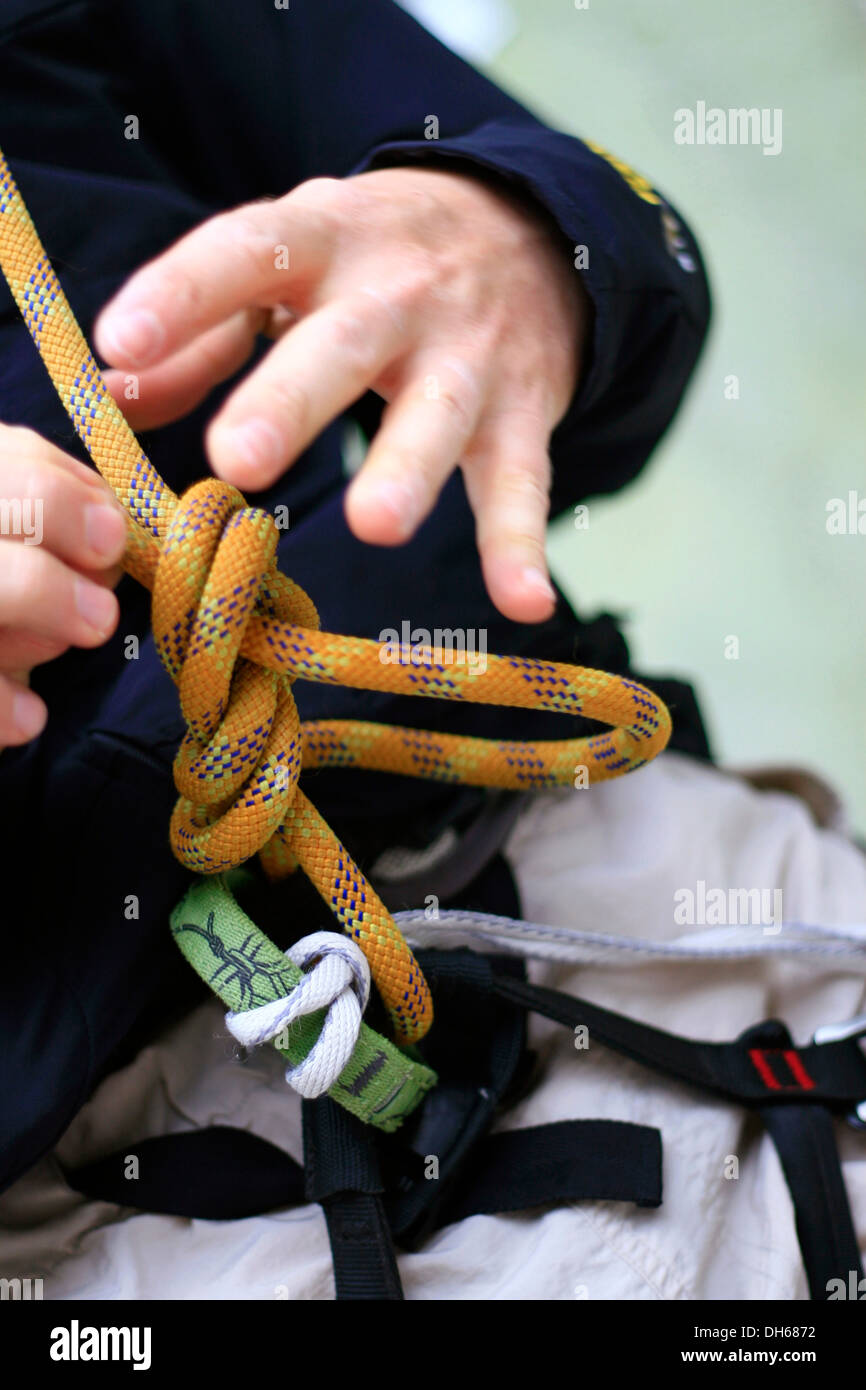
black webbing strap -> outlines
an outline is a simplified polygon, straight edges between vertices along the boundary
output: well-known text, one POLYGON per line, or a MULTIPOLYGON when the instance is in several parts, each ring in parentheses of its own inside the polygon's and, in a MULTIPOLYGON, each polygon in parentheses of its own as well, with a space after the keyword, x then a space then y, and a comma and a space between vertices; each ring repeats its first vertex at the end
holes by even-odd
POLYGON ((106 1201, 148 1212, 212 1220, 241 1219, 284 1207, 302 1204, 306 1200, 303 1169, 285 1151, 247 1131, 229 1127, 214 1127, 158 1136, 130 1144, 94 1162, 63 1173, 68 1185, 92 1200, 106 1201))
POLYGON ((841 1278, 847 1288, 852 1270, 861 1279, 862 1266, 833 1130, 832 1111, 850 1109, 866 1096, 866 1063, 855 1036, 797 1048, 784 1024, 773 1020, 748 1030, 734 1042, 725 1044, 690 1040, 662 1031, 580 999, 494 974, 494 989, 504 998, 568 1026, 587 1026, 594 1039, 653 1069, 757 1110, 775 1144, 794 1205, 798 1238, 813 1300, 828 1299, 830 1281, 841 1278))
POLYGON ((789 1041, 760 1046, 746 1035, 728 1044, 683 1038, 613 1012, 594 1003, 497 974, 493 978, 494 991, 501 997, 571 1028, 585 1024, 594 1039, 646 1066, 746 1106, 785 1104, 795 1098, 801 1104, 826 1104, 830 1109, 849 1110, 866 1096, 866 1060, 855 1037, 795 1048, 789 1041))
MULTIPOLYGON (((329 1128, 325 1146, 335 1137, 340 1159, 322 1162, 323 1127, 316 1125, 312 1143, 319 1146, 316 1156, 316 1182, 312 1193, 305 1183, 304 1169, 280 1148, 245 1130, 217 1127, 152 1138, 130 1146, 96 1162, 65 1173, 69 1185, 86 1196, 150 1212, 213 1220, 240 1219, 312 1200, 328 1203, 340 1195, 335 1183, 352 1183, 360 1195, 378 1196, 376 1172, 367 1159, 329 1128), (137 1176, 131 1180, 130 1158, 137 1158, 137 1176)), ((662 1195, 662 1152, 660 1131, 641 1125, 603 1120, 575 1120, 489 1135, 480 1141, 470 1163, 460 1173, 454 1191, 436 1213, 431 1230, 475 1214, 493 1214, 579 1200, 622 1200, 644 1207, 659 1206, 662 1195)), ((308 1151, 314 1126, 307 1125, 308 1151)))
MULTIPOLYGON (((759 1112, 777 1150, 794 1206, 798 1238, 813 1300, 826 1300, 829 1293, 830 1281, 842 1277, 847 1287, 851 1270, 855 1271, 859 1280, 862 1273, 858 1241, 852 1219, 837 1149, 832 1112, 825 1105, 794 1102, 759 1107, 759 1112)), ((784 1024, 774 1022, 758 1025, 743 1035, 739 1041, 749 1047, 760 1043, 765 1049, 788 1050, 794 1048, 791 1036, 784 1024)))
POLYGON ((440 1079, 401 1134, 388 1137, 379 1148, 386 1185, 385 1207, 392 1232, 401 1249, 417 1250, 432 1231, 468 1216, 525 1210, 542 1205, 587 1200, 622 1200, 653 1207, 661 1202, 661 1135, 648 1127, 603 1121, 569 1121, 527 1130, 489 1133, 498 1116, 529 1083, 532 1059, 525 1046, 525 1011, 495 996, 492 973, 521 981, 526 973, 521 960, 484 956, 464 950, 419 952, 419 959, 436 1001, 437 1026, 425 1044, 425 1056, 440 1079))
POLYGON ((68 1175, 69 1183, 91 1197, 147 1210, 212 1219, 233 1219, 309 1200, 321 1201, 328 1221, 339 1298, 401 1298, 390 1234, 410 1249, 430 1230, 473 1214, 525 1209, 545 1203, 589 1199, 628 1200, 654 1206, 661 1198, 660 1135, 643 1127, 599 1121, 564 1122, 534 1130, 483 1134, 521 1047, 519 1030, 493 1013, 476 1033, 461 1034, 459 1020, 469 1017, 478 1025, 477 1009, 466 1012, 464 990, 490 1005, 497 998, 520 1014, 532 1009, 568 1027, 586 1025, 595 1040, 667 1075, 758 1111, 776 1145, 795 1207, 798 1235, 813 1298, 827 1297, 828 1280, 863 1275, 833 1132, 831 1113, 851 1109, 866 1097, 866 1063, 855 1035, 795 1048, 784 1024, 768 1021, 727 1044, 685 1039, 583 1000, 528 984, 494 959, 457 951, 440 955, 440 996, 447 1005, 446 975, 455 989, 455 1035, 447 1028, 440 1045, 453 1046, 459 1058, 489 1049, 496 1063, 470 1084, 444 1083, 432 1092, 411 1137, 403 1171, 385 1203, 375 1136, 327 1099, 304 1104, 307 1182, 290 1156, 248 1132, 218 1128, 146 1140, 68 1175), (446 1181, 426 1181, 425 1156, 444 1155, 446 1181))
POLYGON ((767 1107, 760 1112, 778 1153, 793 1202, 798 1239, 813 1300, 827 1300, 830 1290, 830 1281, 841 1277, 848 1288, 852 1270, 860 1280, 863 1274, 861 1259, 838 1155, 832 1113, 824 1106, 793 1104, 767 1107))
POLYGON ((495 1214, 526 1210, 539 1205, 582 1200, 630 1201, 642 1207, 659 1207, 662 1199, 662 1147, 660 1131, 645 1126, 605 1120, 573 1120, 489 1135, 477 1146, 456 1190, 436 1217, 439 1227, 478 1214, 495 1214))
POLYGON ((384 1190, 372 1131, 326 1096, 303 1103, 305 1192, 308 1201, 321 1203, 326 1218, 332 1254, 337 1300, 402 1300, 403 1294, 394 1249, 381 1195, 384 1190))
MULTIPOLYGON (((524 1084, 526 1067, 532 1063, 526 1050, 526 1018, 524 1010, 504 1002, 493 993, 490 961, 465 949, 454 951, 424 951, 417 954, 435 1001, 436 1025, 421 1046, 425 1061, 437 1072, 437 1083, 397 1135, 389 1137, 381 1147, 383 1169, 387 1178, 386 1206, 392 1231, 403 1249, 417 1249, 441 1222, 439 1215, 460 1183, 464 1168, 491 1128, 506 1096, 524 1084)), ((523 979, 526 973, 522 961, 505 957, 497 962, 499 973, 523 979)))

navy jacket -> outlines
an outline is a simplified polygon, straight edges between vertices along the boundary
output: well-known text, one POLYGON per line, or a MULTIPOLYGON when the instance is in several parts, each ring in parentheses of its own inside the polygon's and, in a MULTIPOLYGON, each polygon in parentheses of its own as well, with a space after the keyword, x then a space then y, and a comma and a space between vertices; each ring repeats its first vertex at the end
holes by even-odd
MULTIPOLYGON (((621 487, 637 474, 674 414, 700 350, 710 310, 698 247, 669 204, 644 198, 607 158, 546 125, 446 49, 389 0, 294 0, 286 11, 264 0, 4 0, 0 22, 0 142, 86 335, 98 311, 131 271, 209 215, 250 199, 283 193, 302 180, 424 160, 517 185, 545 208, 562 233, 563 256, 588 247, 584 279, 594 307, 594 338, 581 383, 553 439, 553 513, 621 487), (439 139, 425 139, 430 115, 439 117, 439 139), (138 117, 138 139, 127 139, 129 115, 138 117)), ((49 701, 50 723, 37 743, 0 758, 0 824, 4 878, 26 886, 26 909, 0 989, 0 1052, 13 1077, 0 1179, 20 1170, 54 1140, 140 1021, 187 970, 168 938, 167 913, 182 891, 184 876, 168 849, 167 828, 172 801, 171 760, 183 729, 174 692, 148 641, 148 595, 124 579, 119 633, 99 652, 73 652, 34 673, 33 684, 49 701), (124 638, 134 632, 142 640, 139 660, 124 659, 124 638), (139 900, 138 918, 124 915, 131 894, 139 900)), ((408 619, 413 627, 486 629, 488 650, 568 660, 625 672, 628 652, 611 617, 581 623, 562 596, 554 619, 535 628, 510 623, 493 608, 482 584, 471 516, 459 477, 451 478, 432 517, 409 545, 395 550, 367 547, 351 537, 342 515, 344 421, 329 426, 289 473, 257 503, 289 506, 292 523, 281 544, 281 566, 309 590, 329 630, 373 636, 408 619)), ((378 774, 326 771, 304 778, 309 794, 364 861, 389 842, 426 842, 443 821, 470 811, 479 794, 378 774)), ((498 736, 563 737, 581 730, 578 720, 298 684, 301 717, 351 716, 498 736)), ((0 284, 0 420, 31 426, 68 451, 84 456, 5 286, 0 284)), ((206 473, 202 427, 231 382, 186 420, 141 438, 155 465, 178 492, 206 473)), ((705 755, 704 733, 688 686, 650 681, 674 705, 676 745, 705 755)), ((368 433, 375 429, 380 403, 370 394, 353 411, 368 433)), ((306 912, 293 934, 313 929, 306 912)))

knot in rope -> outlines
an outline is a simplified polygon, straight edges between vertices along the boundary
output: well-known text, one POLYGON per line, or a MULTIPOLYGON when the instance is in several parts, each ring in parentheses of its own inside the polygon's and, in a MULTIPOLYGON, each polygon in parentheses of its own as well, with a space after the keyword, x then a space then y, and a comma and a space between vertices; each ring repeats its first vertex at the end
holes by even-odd
POLYGON ((275 567, 278 530, 268 512, 248 506, 238 490, 217 480, 203 480, 180 498, 167 526, 153 584, 152 622, 157 651, 178 689, 187 731, 175 760, 174 775, 180 798, 171 821, 171 839, 178 858, 194 872, 212 874, 235 867, 263 849, 284 821, 301 773, 301 731, 291 678, 238 656, 245 632, 258 602, 277 620, 319 628, 318 615, 304 590, 288 583, 275 567))
POLYGON ((174 505, 163 528, 152 581, 152 623, 157 651, 178 689, 187 731, 175 758, 174 777, 180 795, 169 826, 175 856, 195 873, 214 875, 238 866, 258 853, 267 875, 278 879, 301 865, 346 930, 367 954, 400 1041, 416 1041, 428 1029, 433 1010, 424 976, 390 915, 343 846, 297 785, 307 746, 292 688, 295 670, 272 668, 240 654, 254 615, 281 653, 292 649, 299 664, 316 656, 308 643, 320 627, 318 613, 306 592, 275 567, 279 531, 268 512, 248 506, 240 491, 223 482, 209 478, 192 486, 174 505))
POLYGON ((370 970, 365 956, 351 940, 323 930, 298 941, 283 954, 307 974, 289 994, 277 1000, 240 1013, 230 1011, 226 1016, 226 1026, 239 1043, 249 1048, 277 1038, 300 1018, 323 1009, 327 1011, 319 1037, 303 1061, 286 1069, 285 1080, 305 1098, 311 1099, 326 1093, 341 1075, 355 1049, 370 990, 370 970))

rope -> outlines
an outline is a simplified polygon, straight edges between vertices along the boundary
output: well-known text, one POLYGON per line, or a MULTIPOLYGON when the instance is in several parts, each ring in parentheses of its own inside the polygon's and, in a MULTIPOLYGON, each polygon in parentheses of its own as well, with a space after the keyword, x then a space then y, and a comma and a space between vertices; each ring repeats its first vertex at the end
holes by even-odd
POLYGON ((152 625, 159 655, 177 684, 188 729, 173 769, 180 796, 170 826, 173 850, 182 863, 199 874, 219 874, 258 853, 266 873, 276 878, 300 866, 365 955, 390 1015, 398 1043, 410 1043, 424 1036, 433 1018, 429 990, 411 951, 384 905, 297 783, 301 767, 354 766, 440 780, 527 790, 573 783, 577 766, 591 783, 638 769, 664 748, 672 730, 667 708, 652 692, 630 680, 560 663, 490 656, 484 668, 450 663, 449 654, 437 649, 401 649, 401 661, 383 665, 377 642, 322 632, 310 596, 274 566, 279 531, 268 512, 247 506, 239 491, 213 478, 197 483, 179 499, 156 472, 109 394, 0 151, 0 266, 60 397, 96 466, 129 513, 125 569, 153 592, 152 625), (301 723, 290 685, 297 678, 387 692, 549 710, 586 717, 613 727, 596 736, 541 743, 499 742, 354 721, 320 720, 301 723))
POLYGON ((327 1013, 317 1040, 303 1061, 286 1069, 286 1081, 305 1098, 312 1099, 326 1093, 338 1079, 354 1053, 359 1036, 363 1012, 369 999, 370 971, 365 956, 350 938, 342 938, 331 932, 317 932, 299 940, 285 952, 286 958, 303 970, 313 961, 312 968, 290 992, 273 1002, 238 1013, 231 1011, 226 1014, 226 1027, 244 1047, 253 1047, 287 1034, 289 1027, 298 1020, 325 1008, 327 1013))
POLYGON ((423 909, 398 912, 394 919, 415 948, 455 948, 465 946, 481 951, 514 953, 523 957, 577 964, 626 965, 664 961, 692 963, 708 960, 735 961, 778 958, 804 960, 834 959, 847 969, 866 970, 866 923, 830 926, 789 921, 771 926, 740 924, 690 932, 669 941, 657 941, 549 925, 459 909, 439 911, 438 918, 428 920, 423 909))

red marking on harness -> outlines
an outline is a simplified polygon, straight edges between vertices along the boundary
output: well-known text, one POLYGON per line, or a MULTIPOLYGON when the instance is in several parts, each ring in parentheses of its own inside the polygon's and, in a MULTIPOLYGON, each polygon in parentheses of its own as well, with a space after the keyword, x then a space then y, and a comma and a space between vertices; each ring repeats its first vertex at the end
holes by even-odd
POLYGON ((816 1084, 806 1071, 796 1050, 762 1049, 753 1049, 749 1051, 750 1059, 767 1087, 774 1090, 813 1089, 816 1084), (785 1083, 778 1080, 771 1067, 768 1059, 772 1057, 782 1057, 794 1079, 793 1083, 789 1082, 785 1083))
POLYGON ((783 1054, 791 1072, 795 1077, 799 1085, 803 1089, 813 1089, 816 1084, 808 1074, 803 1066, 798 1054, 795 1050, 787 1051, 783 1054))

